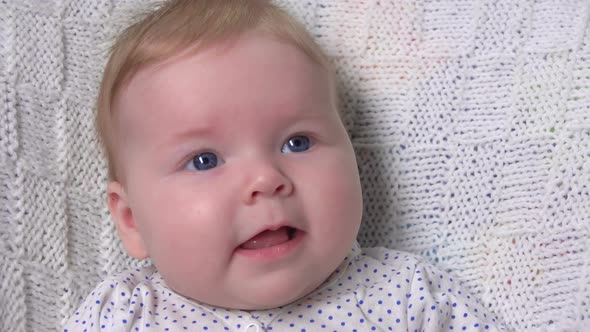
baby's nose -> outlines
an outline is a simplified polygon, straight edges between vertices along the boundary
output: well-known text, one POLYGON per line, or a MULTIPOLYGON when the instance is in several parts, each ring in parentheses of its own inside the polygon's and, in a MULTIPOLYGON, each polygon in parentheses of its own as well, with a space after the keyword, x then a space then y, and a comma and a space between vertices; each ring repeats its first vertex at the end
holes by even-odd
POLYGON ((258 199, 262 197, 282 197, 290 195, 293 190, 293 185, 290 179, 286 176, 278 169, 271 165, 266 165, 257 171, 248 184, 246 188, 246 192, 244 194, 244 201, 249 204, 253 203, 258 199))

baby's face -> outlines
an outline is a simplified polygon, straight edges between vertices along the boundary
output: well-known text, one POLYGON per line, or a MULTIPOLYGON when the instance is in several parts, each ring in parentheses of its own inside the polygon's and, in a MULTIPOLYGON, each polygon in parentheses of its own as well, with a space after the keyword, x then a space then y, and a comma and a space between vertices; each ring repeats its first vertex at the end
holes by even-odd
POLYGON ((235 42, 206 48, 195 55, 174 58, 162 64, 140 70, 123 91, 116 105, 120 113, 121 145, 118 151, 125 180, 124 188, 117 193, 117 183, 109 185, 110 194, 116 193, 120 204, 128 204, 129 213, 120 213, 110 204, 125 246, 150 257, 169 286, 185 296, 216 306, 244 309, 262 309, 280 306, 302 297, 320 285, 343 260, 355 239, 361 220, 362 202, 360 184, 353 148, 336 111, 327 74, 297 48, 259 33, 249 33, 235 42), (122 234, 123 227, 132 234, 122 234))

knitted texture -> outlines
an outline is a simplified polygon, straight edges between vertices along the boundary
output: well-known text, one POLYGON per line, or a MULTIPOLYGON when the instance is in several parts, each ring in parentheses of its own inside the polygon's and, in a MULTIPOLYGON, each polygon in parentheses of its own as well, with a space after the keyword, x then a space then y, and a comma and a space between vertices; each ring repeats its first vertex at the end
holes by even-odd
MULTIPOLYGON (((332 57, 337 70, 345 122, 357 151, 364 190, 365 212, 359 240, 363 246, 385 246, 421 254, 458 277, 510 328, 521 331, 583 331, 590 318, 590 2, 586 0, 305 0, 279 0, 280 4, 300 18, 332 57)), ((110 21, 122 8, 143 0, 0 0, 0 331, 57 331, 94 285, 105 275, 144 263, 127 258, 116 235, 105 204, 106 164, 101 158, 93 127, 93 105, 106 55, 105 47, 119 27, 110 21)))

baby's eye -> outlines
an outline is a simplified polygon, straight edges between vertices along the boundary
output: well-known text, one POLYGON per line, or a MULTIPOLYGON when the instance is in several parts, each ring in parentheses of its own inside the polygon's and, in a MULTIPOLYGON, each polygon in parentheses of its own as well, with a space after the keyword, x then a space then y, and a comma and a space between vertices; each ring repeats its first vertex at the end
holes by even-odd
POLYGON ((285 153, 302 152, 307 151, 311 147, 311 143, 310 139, 306 136, 302 135, 298 135, 292 137, 288 139, 281 149, 281 152, 285 153))
POLYGON ((211 152, 204 152, 197 155, 186 165, 186 169, 192 170, 203 171, 211 169, 216 167, 221 164, 218 159, 217 155, 211 152))

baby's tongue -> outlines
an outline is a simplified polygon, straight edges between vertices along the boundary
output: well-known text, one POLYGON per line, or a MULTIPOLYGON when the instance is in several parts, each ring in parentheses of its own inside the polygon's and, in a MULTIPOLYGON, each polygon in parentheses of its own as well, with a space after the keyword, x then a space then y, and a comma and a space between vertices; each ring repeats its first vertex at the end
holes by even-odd
POLYGON ((289 239, 288 231, 287 227, 282 227, 275 231, 268 230, 264 231, 253 237, 240 246, 241 248, 250 250, 254 249, 258 249, 265 248, 277 245, 288 241, 289 239))

